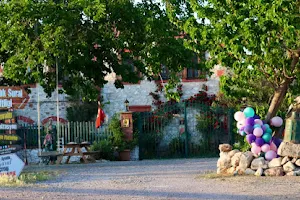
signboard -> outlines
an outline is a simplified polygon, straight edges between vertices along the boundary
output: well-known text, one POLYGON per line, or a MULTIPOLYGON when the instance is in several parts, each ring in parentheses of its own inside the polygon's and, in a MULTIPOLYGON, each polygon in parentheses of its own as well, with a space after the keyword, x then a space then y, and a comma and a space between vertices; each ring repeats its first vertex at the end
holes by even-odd
POLYGON ((0 124, 0 130, 17 130, 18 127, 17 124, 0 124))
POLYGON ((8 109, 12 108, 15 109, 23 109, 29 100, 29 97, 26 91, 21 87, 0 87, 0 109, 8 109))
POLYGON ((21 139, 18 135, 12 134, 14 135, 10 134, 0 134, 0 141, 18 141, 21 139))
POLYGON ((23 169, 25 164, 24 163, 16 154, 8 154, 4 155, 1 155, 0 158, 0 175, 6 175, 19 176, 23 169))
POLYGON ((12 119, 13 117, 13 113, 11 112, 8 112, 4 113, 0 113, 0 120, 8 119, 12 119))

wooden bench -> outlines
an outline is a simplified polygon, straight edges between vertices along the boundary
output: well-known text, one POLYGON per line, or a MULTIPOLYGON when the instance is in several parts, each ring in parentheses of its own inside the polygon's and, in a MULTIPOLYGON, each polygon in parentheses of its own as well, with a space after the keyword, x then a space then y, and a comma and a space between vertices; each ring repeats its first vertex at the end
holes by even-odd
POLYGON ((56 161, 58 162, 56 163, 60 163, 62 159, 63 155, 62 157, 63 154, 55 151, 50 151, 46 152, 41 152, 38 154, 38 158, 39 156, 42 160, 42 163, 46 164, 53 163, 56 161))

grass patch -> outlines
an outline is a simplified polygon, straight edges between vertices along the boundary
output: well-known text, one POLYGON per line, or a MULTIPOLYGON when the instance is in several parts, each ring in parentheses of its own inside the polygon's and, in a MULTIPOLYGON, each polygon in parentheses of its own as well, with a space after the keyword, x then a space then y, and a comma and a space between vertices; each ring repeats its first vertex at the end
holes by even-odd
POLYGON ((27 184, 30 184, 51 179, 57 176, 58 174, 58 172, 52 171, 51 172, 47 171, 42 171, 38 172, 25 172, 21 174, 18 178, 11 176, 0 176, 0 185, 3 186, 23 186, 27 184))

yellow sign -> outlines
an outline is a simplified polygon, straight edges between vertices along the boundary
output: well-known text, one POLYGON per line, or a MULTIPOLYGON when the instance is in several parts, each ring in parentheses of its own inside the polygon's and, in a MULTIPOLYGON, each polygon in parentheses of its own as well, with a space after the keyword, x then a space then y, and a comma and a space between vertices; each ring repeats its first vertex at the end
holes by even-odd
POLYGON ((8 112, 4 113, 0 113, 0 120, 8 119, 12 119, 13 117, 13 116, 12 112, 8 112))
POLYGON ((20 137, 17 135, 0 135, 0 141, 16 141, 20 140, 20 137))
POLYGON ((129 119, 123 119, 123 127, 129 127, 129 119))

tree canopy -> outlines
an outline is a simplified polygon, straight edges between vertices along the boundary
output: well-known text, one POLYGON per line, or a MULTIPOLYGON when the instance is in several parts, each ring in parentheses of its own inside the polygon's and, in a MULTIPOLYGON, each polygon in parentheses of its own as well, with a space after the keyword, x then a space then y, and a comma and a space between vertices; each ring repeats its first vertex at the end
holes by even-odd
POLYGON ((165 0, 168 15, 172 22, 182 29, 186 33, 190 36, 190 47, 195 51, 207 50, 210 54, 210 59, 204 63, 208 66, 212 66, 218 64, 229 68, 234 72, 232 76, 222 78, 221 83, 222 92, 228 97, 234 97, 241 100, 243 96, 254 99, 258 96, 269 95, 269 97, 259 98, 266 104, 270 96, 270 101, 267 116, 267 121, 276 114, 286 97, 290 97, 299 93, 299 67, 300 45, 299 35, 300 33, 300 15, 299 11, 300 1, 282 0, 241 0, 237 1, 229 0, 181 0, 177 1, 169 0, 165 0))
POLYGON ((55 70, 58 66, 59 81, 62 85, 64 92, 71 95, 79 91, 79 86, 84 93, 83 96, 92 99, 96 99, 98 94, 97 87, 101 87, 107 82, 103 79, 107 74, 114 72, 123 78, 115 81, 116 87, 122 87, 122 82, 136 82, 142 77, 138 76, 140 72, 149 79, 161 71, 161 64, 168 66, 170 71, 174 73, 191 64, 193 52, 185 47, 183 38, 176 38, 180 33, 180 29, 170 22, 165 11, 160 9, 160 5, 148 0, 136 5, 131 0, 118 0, 114 1, 100 0, 49 0, 45 1, 33 0, 8 0, 0 2, 0 62, 4 62, 4 75, 5 79, 19 84, 40 83, 49 95, 56 87, 56 75, 55 70), (137 70, 133 71, 133 65, 137 70), (132 62, 123 62, 129 60, 132 62))

